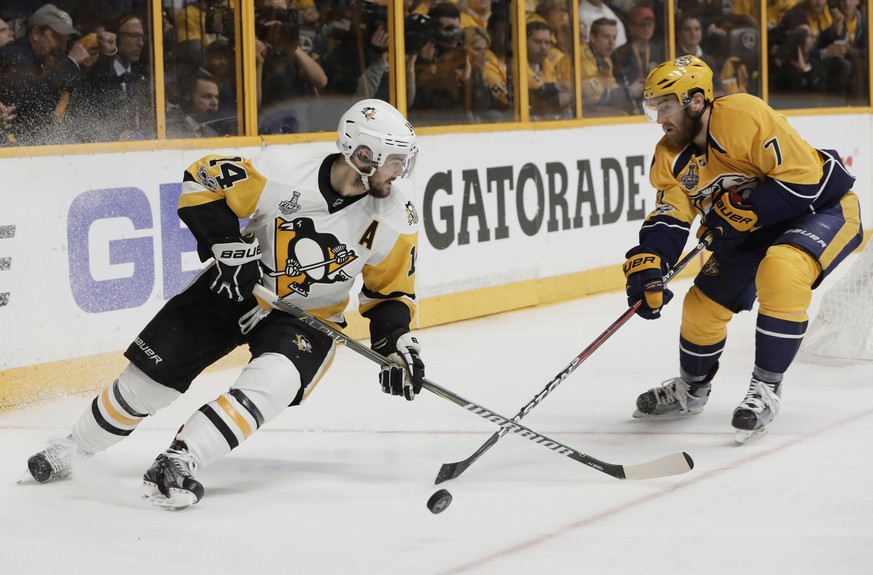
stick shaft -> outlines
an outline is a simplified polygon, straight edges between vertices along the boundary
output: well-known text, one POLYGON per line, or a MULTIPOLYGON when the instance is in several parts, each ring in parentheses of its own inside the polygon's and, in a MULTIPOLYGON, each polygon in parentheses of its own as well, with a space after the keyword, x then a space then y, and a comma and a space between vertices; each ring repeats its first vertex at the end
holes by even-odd
MULTIPOLYGON (((422 387, 435 394, 499 426, 504 430, 513 432, 555 452, 619 479, 635 479, 648 478, 645 473, 631 473, 629 477, 623 466, 604 462, 548 437, 465 398, 425 378, 422 387)), ((342 345, 380 365, 394 364, 389 359, 356 340, 349 337, 298 307, 283 300, 258 283, 254 291, 255 295, 274 307, 291 315, 300 321, 331 337, 338 345, 342 345)), ((684 454, 675 455, 638 465, 632 468, 654 469, 659 475, 682 473, 691 469, 690 457, 684 454), (660 465, 661 461, 669 459, 671 464, 675 461, 679 465, 660 465), (684 457, 680 463, 677 457, 684 457)))
MULTIPOLYGON (((589 357, 622 326, 631 318, 642 305, 642 301, 638 300, 632 305, 562 370, 513 417, 512 422, 517 423, 547 396, 583 362, 589 357)), ((438 484, 444 481, 456 478, 493 446, 508 432, 507 427, 503 427, 495 433, 467 459, 457 462, 444 464, 438 473, 435 483, 438 484)), ((683 258, 670 270, 663 277, 664 284, 668 283, 692 261, 709 243, 709 238, 705 237, 683 258)))

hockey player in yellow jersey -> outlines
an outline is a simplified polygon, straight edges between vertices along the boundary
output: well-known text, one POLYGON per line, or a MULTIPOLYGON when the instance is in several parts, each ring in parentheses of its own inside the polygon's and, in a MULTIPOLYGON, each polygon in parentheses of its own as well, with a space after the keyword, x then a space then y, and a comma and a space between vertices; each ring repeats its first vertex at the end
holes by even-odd
POLYGON ((178 212, 196 238, 201 261, 213 260, 191 285, 167 302, 124 353, 130 363, 117 380, 93 400, 66 438, 27 460, 32 477, 41 482, 68 475, 77 456, 101 452, 129 435, 144 418, 169 404, 187 390, 195 376, 235 348, 247 343, 253 356, 231 388, 193 414, 143 476, 145 495, 158 506, 181 509, 199 501, 205 492, 195 473, 223 456, 287 407, 300 404, 313 390, 333 360, 335 340, 283 313, 269 310, 251 294, 258 281, 298 307, 323 320, 342 326, 355 276, 363 278, 358 310, 369 320, 372 347, 397 363, 379 371, 383 391, 412 400, 419 391, 425 374, 419 344, 409 331, 414 312, 418 219, 415 207, 392 183, 410 174, 417 152, 415 131, 397 110, 381 100, 363 100, 352 107, 339 119, 337 153, 325 155, 270 149, 253 158, 209 155, 185 170, 178 212), (239 220, 250 218, 241 231, 239 220))
POLYGON ((641 300, 640 315, 654 320, 672 297, 661 278, 678 260, 697 215, 702 216, 697 238, 711 238, 711 255, 684 299, 679 342, 679 375, 638 396, 635 418, 662 418, 701 413, 707 401, 727 337, 727 324, 735 313, 749 309, 758 300, 754 362, 749 389, 733 413, 732 422, 739 443, 763 434, 780 409, 784 375, 795 357, 807 327, 811 292, 862 240, 858 197, 850 190, 854 182, 834 150, 815 149, 801 137, 787 121, 759 98, 742 93, 713 99, 712 70, 695 56, 682 56, 658 65, 646 78, 644 107, 648 116, 661 125, 665 135, 656 146, 649 180, 657 192, 656 204, 639 231, 639 244, 628 252, 624 267, 629 304, 641 300))

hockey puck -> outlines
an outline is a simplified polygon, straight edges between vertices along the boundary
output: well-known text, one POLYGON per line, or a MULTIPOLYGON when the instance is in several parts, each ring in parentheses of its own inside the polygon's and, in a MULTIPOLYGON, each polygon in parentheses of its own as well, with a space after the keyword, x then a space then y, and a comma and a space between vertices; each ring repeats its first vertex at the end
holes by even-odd
POLYGON ((438 514, 445 510, 450 504, 452 500, 452 496, 450 492, 445 489, 440 489, 431 496, 427 502, 428 509, 434 514, 438 514))

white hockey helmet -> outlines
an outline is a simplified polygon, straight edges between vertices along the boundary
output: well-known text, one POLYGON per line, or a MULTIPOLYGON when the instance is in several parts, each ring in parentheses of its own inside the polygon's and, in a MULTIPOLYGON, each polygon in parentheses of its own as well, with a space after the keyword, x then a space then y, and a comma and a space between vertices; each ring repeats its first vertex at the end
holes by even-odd
POLYGON ((377 99, 366 99, 356 103, 341 117, 338 127, 338 137, 337 146, 351 166, 366 179, 384 164, 389 155, 396 154, 403 157, 403 179, 411 173, 418 150, 416 146, 417 137, 414 129, 398 110, 385 101, 377 99), (363 170, 351 161, 352 156, 370 166, 369 171, 363 170))

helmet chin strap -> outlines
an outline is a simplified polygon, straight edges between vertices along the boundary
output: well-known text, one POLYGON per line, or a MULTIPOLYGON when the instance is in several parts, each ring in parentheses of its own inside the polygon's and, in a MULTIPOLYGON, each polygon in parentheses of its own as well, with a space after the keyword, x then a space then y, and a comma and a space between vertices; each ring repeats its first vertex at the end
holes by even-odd
POLYGON ((368 192, 370 191, 369 178, 372 174, 366 174, 352 162, 351 157, 344 154, 343 155, 348 165, 352 167, 361 177, 361 180, 366 191, 368 192))

